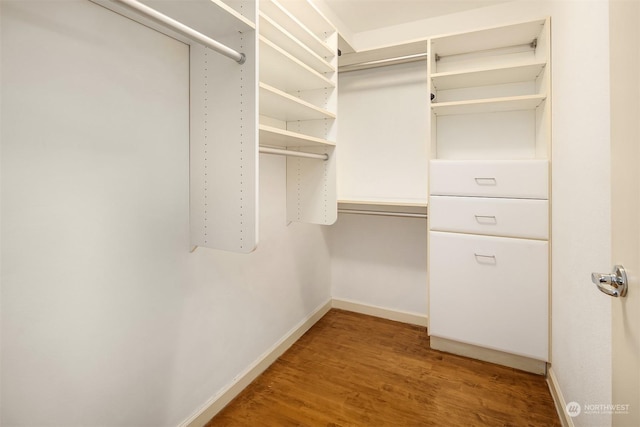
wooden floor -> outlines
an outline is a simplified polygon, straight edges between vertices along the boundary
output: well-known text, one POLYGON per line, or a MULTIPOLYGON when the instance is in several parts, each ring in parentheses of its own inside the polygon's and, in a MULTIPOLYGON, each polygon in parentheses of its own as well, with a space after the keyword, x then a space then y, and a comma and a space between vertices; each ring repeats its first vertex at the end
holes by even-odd
POLYGON ((316 324, 277 361, 210 422, 206 426, 452 426, 560 426, 550 393, 543 377, 512 369, 431 350, 425 328, 390 321, 334 309, 316 324))

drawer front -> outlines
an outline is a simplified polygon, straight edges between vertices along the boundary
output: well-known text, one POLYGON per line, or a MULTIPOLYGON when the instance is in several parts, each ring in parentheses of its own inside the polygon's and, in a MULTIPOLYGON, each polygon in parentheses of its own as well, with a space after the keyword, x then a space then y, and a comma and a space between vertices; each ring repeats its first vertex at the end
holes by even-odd
POLYGON ((548 199, 548 160, 490 161, 471 161, 435 160, 430 162, 430 195, 470 196, 542 199, 548 199))
POLYGON ((432 196, 429 200, 430 218, 430 230, 447 231, 511 237, 516 237, 538 239, 548 239, 549 222, 548 205, 548 200, 465 197, 432 196))
POLYGON ((548 242, 542 241, 436 232, 430 232, 429 313, 429 331, 431 335, 545 361, 548 361, 548 242))

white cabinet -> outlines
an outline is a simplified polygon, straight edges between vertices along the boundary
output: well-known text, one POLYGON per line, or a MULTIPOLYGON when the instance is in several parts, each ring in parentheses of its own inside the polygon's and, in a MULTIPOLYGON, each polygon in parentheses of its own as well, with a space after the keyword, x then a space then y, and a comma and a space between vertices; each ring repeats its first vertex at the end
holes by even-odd
POLYGON ((431 305, 430 318, 430 334, 450 339, 541 360, 546 360, 548 351, 548 295, 546 286, 548 266, 548 242, 532 240, 437 232, 431 231, 429 235, 432 253, 431 258, 432 265, 431 280, 440 285, 430 288, 430 297, 439 303, 431 305))
POLYGON ((432 95, 429 200, 429 329, 433 343, 441 339, 544 362, 548 360, 549 274, 549 252, 550 62, 550 19, 534 21, 430 39, 429 84, 432 95))

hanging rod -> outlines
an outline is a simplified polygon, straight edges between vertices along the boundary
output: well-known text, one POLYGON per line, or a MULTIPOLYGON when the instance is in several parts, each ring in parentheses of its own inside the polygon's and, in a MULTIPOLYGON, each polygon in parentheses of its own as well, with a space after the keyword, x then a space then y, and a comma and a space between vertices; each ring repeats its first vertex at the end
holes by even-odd
POLYGON ((383 211, 365 210, 343 209, 338 209, 338 213, 353 214, 371 215, 380 216, 407 217, 414 218, 421 218, 426 219, 428 214, 416 213, 397 212, 389 211, 383 211))
MULTIPOLYGON (((537 47, 538 41, 539 40, 535 39, 528 43, 521 44, 517 45, 500 47, 473 51, 474 54, 497 51, 502 50, 516 49, 520 49, 524 48, 526 50, 533 49, 534 51, 537 47)), ((472 52, 463 52, 459 53, 444 55, 439 55, 436 53, 434 58, 436 62, 440 61, 442 58, 446 58, 467 55, 472 52)))
POLYGON ((217 41, 210 38, 188 26, 181 23, 135 0, 115 0, 155 20, 192 39, 199 42, 209 48, 242 64, 246 61, 246 57, 244 53, 240 53, 217 41))
POLYGON ((323 154, 309 153, 291 150, 273 148, 269 147, 264 147, 260 146, 259 151, 260 153, 281 155, 288 156, 306 158, 325 160, 325 161, 329 159, 329 154, 323 154))
POLYGON ((407 55, 384 59, 368 61, 340 66, 338 70, 340 72, 347 72, 360 70, 370 68, 401 64, 419 61, 427 58, 429 53, 419 53, 415 54, 407 55))

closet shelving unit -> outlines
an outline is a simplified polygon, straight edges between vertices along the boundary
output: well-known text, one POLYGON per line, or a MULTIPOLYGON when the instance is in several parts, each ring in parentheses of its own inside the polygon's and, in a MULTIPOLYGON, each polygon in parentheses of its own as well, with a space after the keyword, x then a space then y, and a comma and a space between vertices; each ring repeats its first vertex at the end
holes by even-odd
POLYGON ((192 248, 200 246, 244 253, 251 252, 257 244, 258 230, 257 218, 258 160, 258 66, 257 62, 258 36, 256 30, 257 13, 256 2, 252 0, 192 0, 188 1, 170 0, 92 0, 131 19, 189 45, 190 71, 190 231, 192 248), (214 50, 216 42, 244 56, 240 61, 229 58, 214 50))
POLYGON ((548 360, 549 325, 550 153, 551 102, 550 83, 550 20, 546 19, 438 37, 430 39, 429 81, 430 91, 435 97, 431 104, 431 132, 429 196, 429 329, 432 347, 509 365, 543 374, 548 360))
POLYGON ((332 224, 337 219, 336 173, 335 155, 337 127, 337 33, 335 28, 311 2, 306 0, 287 1, 261 0, 259 14, 260 81, 259 86, 259 139, 261 147, 284 149, 290 152, 325 154, 327 161, 292 156, 287 158, 287 220, 320 224, 332 224))
MULTIPOLYGON (((395 66, 417 62, 424 62, 428 59, 427 46, 427 39, 407 43, 387 46, 365 51, 345 53, 339 58, 339 73, 347 73, 378 68, 395 66)), ((360 196, 356 194, 343 195, 344 198, 338 201, 338 212, 346 214, 377 215, 384 216, 418 218, 427 218, 426 192, 418 194, 413 198, 399 198, 394 194, 381 194, 377 197, 360 196)), ((389 117, 374 117, 372 121, 379 121, 389 120, 389 117)), ((428 135, 413 135, 424 142, 428 135)), ((403 140, 397 141, 399 151, 402 151, 403 140)), ((423 164, 425 169, 428 161, 425 155, 423 164)), ((349 140, 343 140, 342 144, 350 144, 349 140)), ((420 94, 423 100, 426 93, 420 94)), ((386 173, 394 173, 390 169, 386 173)))
POLYGON ((287 157, 287 211, 289 220, 323 224, 333 224, 337 215, 335 167, 337 84, 337 34, 335 29, 310 1, 244 0, 93 0, 101 5, 190 45, 190 222, 192 247, 200 246, 244 253, 252 252, 258 242, 258 152, 292 155, 304 151, 316 157, 287 157), (218 54, 217 42, 231 50, 233 56, 242 53, 243 57, 235 61, 218 54), (262 34, 256 33, 259 21, 262 34))

